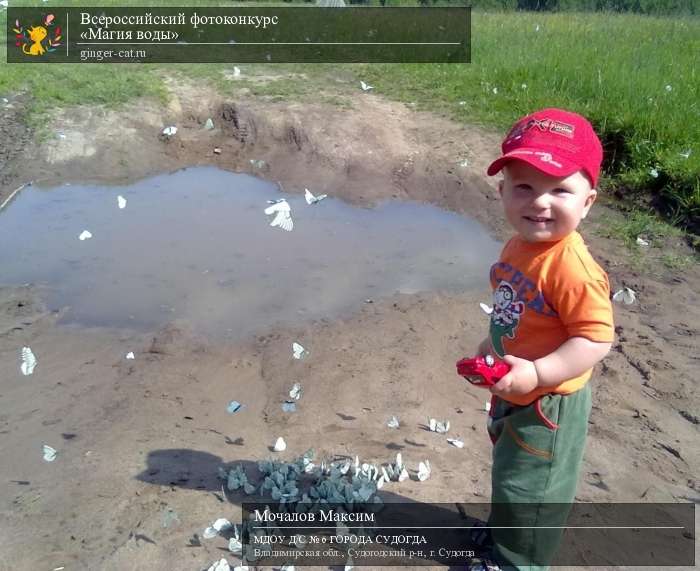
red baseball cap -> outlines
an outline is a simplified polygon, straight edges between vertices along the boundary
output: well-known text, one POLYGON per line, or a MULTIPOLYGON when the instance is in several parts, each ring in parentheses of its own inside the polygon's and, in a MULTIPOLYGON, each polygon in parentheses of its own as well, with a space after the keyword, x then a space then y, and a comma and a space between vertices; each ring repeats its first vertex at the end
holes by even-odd
POLYGON ((531 114, 521 119, 514 125, 502 144, 502 156, 493 162, 487 169, 487 174, 491 176, 500 171, 508 161, 521 160, 551 176, 563 178, 582 170, 589 178, 594 188, 597 184, 603 155, 602 145, 588 120, 575 113, 555 108, 547 108, 531 114))

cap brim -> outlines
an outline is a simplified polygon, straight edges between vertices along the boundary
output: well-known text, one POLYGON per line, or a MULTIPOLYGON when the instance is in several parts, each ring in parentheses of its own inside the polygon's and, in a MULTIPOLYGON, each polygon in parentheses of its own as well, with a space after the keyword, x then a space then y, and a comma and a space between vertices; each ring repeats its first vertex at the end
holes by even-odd
POLYGON ((515 160, 527 163, 545 174, 558 178, 566 177, 582 169, 580 165, 559 155, 555 155, 551 153, 544 152, 540 149, 530 149, 520 148, 515 151, 504 155, 493 162, 487 169, 487 173, 490 177, 496 174, 508 163, 515 160), (546 155, 547 160, 542 159, 546 155))

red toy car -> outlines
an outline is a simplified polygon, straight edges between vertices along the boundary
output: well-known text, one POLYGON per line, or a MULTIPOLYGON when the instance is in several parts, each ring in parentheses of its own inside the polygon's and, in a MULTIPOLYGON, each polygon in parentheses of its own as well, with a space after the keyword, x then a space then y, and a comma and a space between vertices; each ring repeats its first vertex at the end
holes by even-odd
POLYGON ((503 361, 496 359, 490 355, 465 358, 457 362, 457 373, 472 384, 482 386, 490 386, 496 383, 509 372, 510 366, 503 361))

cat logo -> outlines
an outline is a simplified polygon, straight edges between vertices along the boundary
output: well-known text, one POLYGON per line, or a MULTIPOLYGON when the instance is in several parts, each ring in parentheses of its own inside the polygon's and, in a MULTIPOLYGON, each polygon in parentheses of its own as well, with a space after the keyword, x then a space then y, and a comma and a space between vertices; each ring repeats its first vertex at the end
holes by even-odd
POLYGON ((18 19, 16 20, 14 29, 15 35, 15 44, 26 56, 42 56, 46 53, 56 51, 56 48, 61 45, 61 29, 58 25, 54 27, 54 14, 48 14, 41 25, 23 28, 18 19), (49 32, 53 32, 53 38, 51 33, 49 32))

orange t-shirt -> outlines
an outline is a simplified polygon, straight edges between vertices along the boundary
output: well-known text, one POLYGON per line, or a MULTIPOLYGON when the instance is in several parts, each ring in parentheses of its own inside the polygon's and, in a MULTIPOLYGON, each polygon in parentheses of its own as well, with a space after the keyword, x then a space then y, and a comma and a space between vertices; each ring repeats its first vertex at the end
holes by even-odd
MULTIPOLYGON (((556 242, 528 242, 517 236, 511 239, 504 247, 499 261, 491 267, 490 278, 493 289, 493 310, 490 323, 490 338, 495 351, 501 357, 507 354, 529 360, 541 358, 553 352, 571 337, 583 337, 595 342, 612 342, 614 338, 613 314, 610 299, 610 288, 607 275, 591 256, 577 231, 556 242)), ((542 394, 551 393, 569 394, 583 387, 590 377, 592 368, 585 372, 554 387, 543 387, 521 396, 508 398, 513 404, 528 405, 542 394)))

